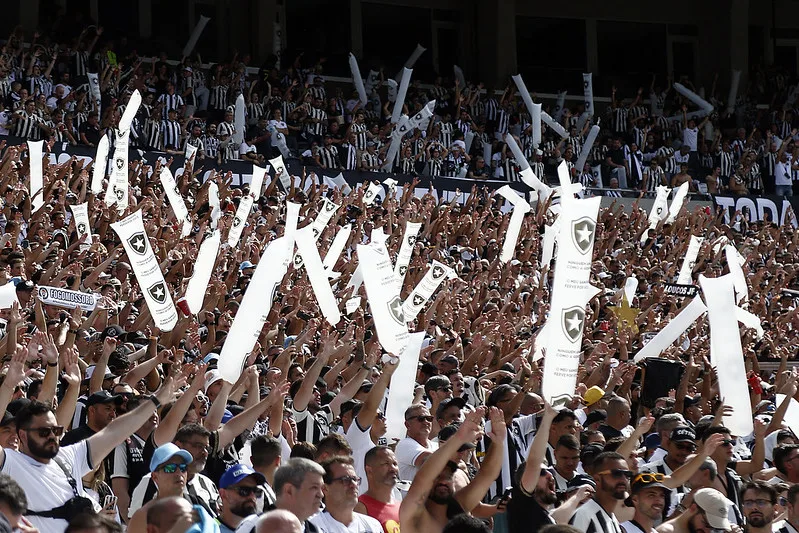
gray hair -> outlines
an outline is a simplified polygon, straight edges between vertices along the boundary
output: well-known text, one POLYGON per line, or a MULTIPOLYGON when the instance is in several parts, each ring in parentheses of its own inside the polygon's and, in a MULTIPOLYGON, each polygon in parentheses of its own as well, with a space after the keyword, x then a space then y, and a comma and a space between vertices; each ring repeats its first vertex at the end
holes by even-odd
POLYGON ((307 474, 314 473, 322 476, 326 475, 324 469, 317 463, 309 459, 296 457, 291 459, 281 466, 275 471, 273 488, 277 496, 282 494, 283 487, 288 484, 298 488, 301 486, 307 474))
POLYGON ((658 432, 665 431, 671 431, 676 427, 680 425, 685 425, 685 420, 681 413, 669 413, 663 415, 658 419, 656 428, 658 432))

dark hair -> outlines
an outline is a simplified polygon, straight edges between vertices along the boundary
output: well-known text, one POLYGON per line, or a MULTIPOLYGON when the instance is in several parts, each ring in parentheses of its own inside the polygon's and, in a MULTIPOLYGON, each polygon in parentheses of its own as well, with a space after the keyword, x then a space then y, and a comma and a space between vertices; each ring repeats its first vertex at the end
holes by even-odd
POLYGON ((625 457, 618 453, 611 451, 606 451, 601 453, 594 458, 593 465, 594 469, 601 469, 606 462, 619 460, 626 461, 625 457))
POLYGON ((323 479, 326 484, 331 484, 333 479, 332 474, 332 466, 336 464, 345 465, 350 465, 354 467, 354 459, 350 456, 337 455, 326 459, 320 463, 325 472, 323 479))
POLYGON ((392 451, 390 447, 383 445, 379 445, 371 448, 366 453, 364 459, 364 465, 370 465, 377 457, 378 453, 385 451, 392 451))
POLYGON ((22 515, 26 514, 28 504, 26 494, 16 481, 6 474, 0 474, 0 502, 6 505, 12 513, 22 515))
POLYGON ((517 392, 518 390, 513 386, 509 384, 502 384, 492 390, 486 402, 486 406, 495 406, 503 396, 509 392, 517 392))
POLYGON ((786 474, 786 463, 791 452, 795 450, 799 450, 799 445, 793 444, 784 444, 774 448, 773 453, 773 461, 775 466, 780 473, 786 474))
POLYGON ((575 436, 571 435, 562 435, 558 440, 556 444, 555 448, 561 447, 565 448, 569 450, 580 451, 580 443, 575 436))
POLYGON ((539 533, 581 533, 581 531, 573 526, 562 524, 551 524, 543 527, 539 530, 539 533))
POLYGON ((102 528, 108 533, 122 533, 122 528, 118 523, 98 514, 90 512, 85 512, 72 517, 64 533, 74 533, 79 531, 92 530, 98 528, 102 528))
POLYGON ((731 435, 730 431, 727 427, 723 426, 711 426, 704 430, 702 437, 703 442, 707 440, 711 435, 716 434, 722 434, 731 435))
POLYGON ((740 500, 743 505, 743 497, 746 492, 750 490, 754 491, 758 493, 767 494, 772 505, 777 502, 778 492, 772 485, 764 481, 751 481, 744 484, 740 493, 740 500))
POLYGON ((183 425, 176 433, 173 441, 186 443, 188 439, 194 436, 207 437, 211 437, 211 432, 201 425, 194 423, 183 425))
POLYGON ((449 521, 442 530, 442 533, 490 533, 491 530, 484 521, 464 513, 456 516, 449 521))
POLYGON ((260 435, 251 441, 251 460, 254 467, 265 467, 269 465, 274 464, 276 459, 281 456, 282 448, 280 442, 275 438, 264 435, 260 435))
POLYGON ((353 451, 351 447, 344 436, 339 434, 331 433, 320 440, 316 447, 315 458, 318 458, 324 454, 339 455, 351 455, 353 451))
POLYGON ((311 460, 313 460, 316 454, 317 449, 315 445, 310 442, 302 441, 295 444, 290 453, 290 458, 305 458, 311 460))
POLYGON ((589 443, 589 439, 594 436, 599 434, 599 435, 603 434, 597 430, 585 430, 580 433, 580 442, 581 446, 585 446, 589 443))
POLYGON ((571 420, 573 421, 577 419, 576 414, 571 409, 564 408, 559 411, 553 419, 552 424, 560 423, 566 420, 571 420))
POLYGON ((620 436, 618 437, 614 437, 606 441, 604 448, 604 452, 614 452, 626 441, 626 437, 620 436))
POLYGON ((792 484, 788 490, 787 497, 788 501, 790 505, 794 505, 797 501, 797 494, 799 494, 799 484, 792 484))
POLYGON ((26 429, 30 427, 34 417, 45 415, 49 413, 54 413, 53 409, 46 404, 38 401, 32 401, 31 403, 21 409, 15 416, 16 425, 17 429, 26 429))
POLYGON ((440 388, 452 386, 450 380, 445 376, 438 375, 430 377, 425 383, 424 386, 425 394, 429 396, 430 392, 436 390, 440 388))

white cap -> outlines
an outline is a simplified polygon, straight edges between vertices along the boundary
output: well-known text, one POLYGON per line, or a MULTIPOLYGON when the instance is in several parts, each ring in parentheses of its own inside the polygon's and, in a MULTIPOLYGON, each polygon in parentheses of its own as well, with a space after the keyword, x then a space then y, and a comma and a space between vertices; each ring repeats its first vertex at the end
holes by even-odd
POLYGON ((206 392, 212 384, 222 379, 221 372, 220 374, 219 370, 214 369, 209 371, 205 373, 205 379, 204 392, 206 392))
POLYGON ((711 488, 705 488, 699 490, 694 493, 694 502, 705 512, 709 525, 713 528, 729 531, 731 527, 728 517, 729 501, 722 493, 715 489, 711 488))

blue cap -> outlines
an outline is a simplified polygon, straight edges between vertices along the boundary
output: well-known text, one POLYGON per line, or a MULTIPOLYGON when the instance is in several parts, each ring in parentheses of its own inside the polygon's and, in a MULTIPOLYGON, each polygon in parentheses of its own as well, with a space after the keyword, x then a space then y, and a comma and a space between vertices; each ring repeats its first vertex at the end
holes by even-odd
POLYGON ((211 362, 212 361, 216 361, 219 359, 219 355, 215 353, 209 353, 208 355, 203 358, 203 362, 207 364, 211 362))
POLYGON ((227 409, 225 409, 222 416, 221 423, 225 423, 234 417, 231 411, 227 409))
POLYGON ((239 264, 239 269, 242 270, 250 268, 255 268, 256 265, 249 261, 246 260, 239 264))
POLYGON ((258 481, 258 484, 262 484, 266 482, 265 476, 257 472, 251 467, 244 464, 234 464, 227 469, 221 477, 219 483, 219 488, 223 489, 240 482, 249 476, 254 475, 258 481))
POLYGON ((652 433, 645 438, 643 442, 644 446, 647 450, 654 449, 660 446, 661 442, 660 434, 656 433, 652 433))
POLYGON ((193 461, 193 457, 188 451, 181 449, 173 443, 167 443, 155 449, 150 464, 150 472, 154 472, 159 467, 168 461, 172 456, 179 456, 188 464, 193 461))

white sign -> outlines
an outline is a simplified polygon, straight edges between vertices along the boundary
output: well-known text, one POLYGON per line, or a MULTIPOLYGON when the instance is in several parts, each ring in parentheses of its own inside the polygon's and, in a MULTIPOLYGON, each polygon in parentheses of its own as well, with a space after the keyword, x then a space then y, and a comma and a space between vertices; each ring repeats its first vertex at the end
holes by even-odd
POLYGON ((28 146, 30 173, 30 195, 32 199, 32 208, 33 212, 38 211, 44 203, 43 176, 42 158, 43 156, 43 141, 27 141, 28 146))
POLYGON ((72 212, 78 239, 79 239, 86 235, 86 240, 80 245, 80 249, 84 250, 90 247, 92 243, 91 227, 88 212, 88 202, 77 205, 71 205, 70 208, 72 212))
POLYGON ((358 259, 370 307, 380 343, 386 351, 398 355, 403 348, 407 344, 409 335, 402 303, 399 293, 398 286, 389 254, 384 244, 357 245, 358 259))
POLYGON ((403 305, 403 311, 407 322, 414 320, 418 314, 424 307, 429 299, 444 280, 451 275, 452 269, 440 262, 433 260, 431 265, 423 278, 418 283, 411 293, 406 299, 403 305))
POLYGON ((37 297, 43 304, 50 305, 72 309, 79 307, 85 311, 93 311, 100 296, 99 294, 88 293, 48 286, 38 286, 36 289, 37 297))

